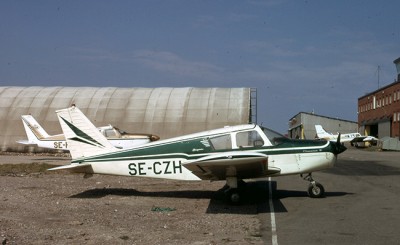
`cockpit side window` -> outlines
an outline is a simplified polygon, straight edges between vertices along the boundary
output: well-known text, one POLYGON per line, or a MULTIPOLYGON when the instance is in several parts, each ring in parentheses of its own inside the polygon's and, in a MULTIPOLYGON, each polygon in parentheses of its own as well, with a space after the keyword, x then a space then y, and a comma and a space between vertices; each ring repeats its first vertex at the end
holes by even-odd
POLYGON ((236 134, 236 141, 237 145, 239 148, 254 147, 260 147, 264 145, 264 141, 257 131, 253 130, 252 131, 240 132, 236 134))
POLYGON ((219 136, 212 138, 209 139, 213 148, 216 150, 219 150, 232 149, 232 145, 231 136, 229 135, 221 135, 223 136, 219 136))

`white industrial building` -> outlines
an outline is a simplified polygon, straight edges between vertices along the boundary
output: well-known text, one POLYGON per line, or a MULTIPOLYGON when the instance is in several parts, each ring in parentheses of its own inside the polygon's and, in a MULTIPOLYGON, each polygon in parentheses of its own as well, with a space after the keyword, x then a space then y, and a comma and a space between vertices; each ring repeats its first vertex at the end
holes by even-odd
POLYGON ((344 133, 351 133, 358 132, 358 123, 353 121, 346 120, 324 116, 314 114, 314 113, 301 112, 293 116, 289 121, 288 138, 307 139, 316 139, 316 134, 315 125, 321 125, 327 132, 336 134, 337 132, 344 133))
MULTIPOLYGON (((218 128, 230 125, 244 124, 254 121, 255 113, 256 93, 254 89, 246 88, 136 88, 97 87, 0 87, 0 151, 28 151, 27 146, 16 143, 16 140, 27 139, 21 119, 21 115, 30 114, 51 134, 57 134, 62 133, 55 111, 76 104, 96 126, 104 126, 110 124, 131 133, 148 133, 160 136, 163 139, 185 134, 218 128)), ((29 151, 45 151, 42 149, 34 149, 30 146, 29 151)))

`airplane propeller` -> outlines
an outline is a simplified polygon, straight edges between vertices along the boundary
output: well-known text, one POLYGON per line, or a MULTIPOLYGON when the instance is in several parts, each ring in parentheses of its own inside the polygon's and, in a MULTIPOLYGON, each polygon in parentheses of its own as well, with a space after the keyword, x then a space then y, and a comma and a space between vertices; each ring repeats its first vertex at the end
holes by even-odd
POLYGON ((341 134, 339 133, 337 140, 337 142, 335 144, 335 149, 334 153, 335 155, 339 154, 343 152, 347 149, 343 144, 343 143, 340 142, 341 134))

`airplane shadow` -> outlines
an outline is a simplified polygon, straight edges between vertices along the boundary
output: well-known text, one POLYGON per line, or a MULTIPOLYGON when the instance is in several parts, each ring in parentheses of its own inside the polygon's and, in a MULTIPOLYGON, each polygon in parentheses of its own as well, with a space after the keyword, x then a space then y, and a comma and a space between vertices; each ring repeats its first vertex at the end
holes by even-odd
MULTIPOLYGON (((216 197, 210 200, 210 204, 207 210, 207 213, 223 213, 246 214, 255 214, 270 213, 271 209, 269 203, 269 181, 255 181, 253 182, 247 182, 246 185, 245 195, 243 197, 244 201, 239 205, 232 205, 227 202, 224 193, 224 189, 221 189, 216 192, 216 197)), ((287 190, 281 190, 277 189, 277 181, 271 181, 272 195, 272 200, 273 208, 275 213, 282 213, 289 212, 281 201, 281 200, 287 198, 309 198, 307 191, 287 190)), ((338 192, 326 192, 324 198, 350 195, 354 193, 338 192)))
MULTIPOLYGON (((227 201, 225 193, 226 188, 224 187, 216 191, 183 190, 177 191, 139 191, 135 189, 117 188, 98 188, 85 191, 71 196, 68 198, 102 198, 109 195, 122 196, 164 197, 169 198, 203 199, 209 199, 210 202, 205 213, 214 214, 219 214, 223 213, 230 214, 243 214, 252 215, 264 213, 270 213, 269 198, 269 181, 252 181, 246 183, 242 198, 243 201, 238 205, 233 205, 227 201)), ((288 212, 281 200, 287 198, 309 198, 306 191, 288 190, 277 190, 277 181, 272 181, 271 184, 273 197, 272 201, 275 213, 281 213, 288 212)), ((339 192, 326 192, 325 196, 328 197, 342 196, 351 194, 353 193, 339 192)))
POLYGON ((134 189, 116 188, 97 188, 95 189, 91 189, 75 195, 70 196, 70 198, 102 198, 109 195, 122 196, 132 196, 155 197, 164 197, 177 198, 200 199, 208 199, 212 198, 215 192, 213 191, 199 191, 195 190, 195 191, 190 190, 178 191, 163 191, 149 192, 139 191, 134 189))

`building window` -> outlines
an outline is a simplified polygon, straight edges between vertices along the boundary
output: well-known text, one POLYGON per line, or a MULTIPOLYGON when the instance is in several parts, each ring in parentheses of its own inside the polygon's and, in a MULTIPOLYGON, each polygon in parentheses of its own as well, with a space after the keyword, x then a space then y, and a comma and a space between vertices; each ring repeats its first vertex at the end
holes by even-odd
POLYGON ((397 116, 396 113, 394 113, 393 118, 393 122, 396 122, 397 117, 395 116, 397 116))
POLYGON ((393 95, 393 100, 395 103, 396 99, 396 92, 394 92, 393 95))

